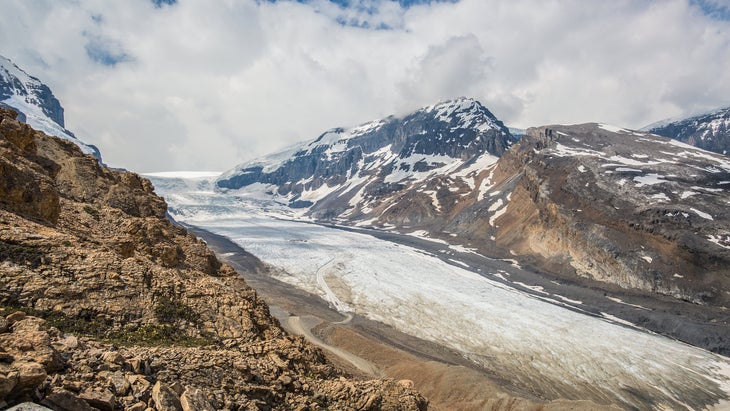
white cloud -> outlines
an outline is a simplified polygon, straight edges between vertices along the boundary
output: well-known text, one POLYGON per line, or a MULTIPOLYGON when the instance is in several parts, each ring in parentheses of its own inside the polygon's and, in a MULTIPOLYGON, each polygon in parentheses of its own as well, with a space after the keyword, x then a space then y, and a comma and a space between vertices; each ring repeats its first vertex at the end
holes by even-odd
POLYGON ((535 1, 463 0, 457 3, 434 3, 402 9, 396 2, 365 0, 348 10, 324 0, 313 0, 310 4, 240 0, 219 1, 181 0, 176 5, 155 8, 150 0, 111 2, 99 0, 1 0, 0 52, 50 85, 66 109, 67 126, 87 142, 98 145, 109 164, 141 171, 180 169, 227 169, 239 162, 314 136, 333 126, 350 125, 461 95, 477 97, 507 124, 518 126, 599 121, 636 128, 662 118, 730 104, 730 22, 704 14, 698 3, 687 0, 606 2, 597 0, 535 1), (104 66, 104 58, 90 59, 90 48, 118 63, 104 66))

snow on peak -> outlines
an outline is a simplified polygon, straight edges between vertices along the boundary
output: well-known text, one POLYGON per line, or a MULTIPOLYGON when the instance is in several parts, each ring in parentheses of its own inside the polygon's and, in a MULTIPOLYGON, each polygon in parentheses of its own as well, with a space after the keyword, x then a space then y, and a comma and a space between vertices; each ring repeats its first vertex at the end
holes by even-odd
POLYGON ((38 79, 28 74, 9 59, 0 55, 0 106, 8 106, 22 114, 19 118, 35 129, 54 136, 71 141, 80 147, 84 153, 93 155, 100 159, 99 151, 94 146, 88 145, 80 141, 69 131, 65 127, 62 107, 50 89, 38 79))
POLYGON ((435 113, 434 117, 443 122, 449 123, 455 119, 457 120, 457 128, 476 128, 482 132, 492 129, 499 130, 503 129, 491 112, 475 99, 466 97, 460 97, 455 99, 443 101, 419 110, 428 113, 435 113))

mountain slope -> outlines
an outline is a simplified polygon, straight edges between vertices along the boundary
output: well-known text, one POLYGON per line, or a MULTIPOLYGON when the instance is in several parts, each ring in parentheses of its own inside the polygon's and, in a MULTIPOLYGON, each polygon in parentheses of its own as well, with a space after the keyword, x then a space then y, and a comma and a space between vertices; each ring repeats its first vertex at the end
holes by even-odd
POLYGON ((670 138, 710 151, 722 154, 726 154, 730 153, 730 106, 707 113, 678 120, 670 120, 656 123, 643 128, 652 133, 670 138))
MULTIPOLYGON (((15 112, 0 108, 0 318, 0 409, 31 399, 56 410, 129 409, 185 410, 240 409, 425 409, 427 404, 423 397, 395 381, 356 381, 348 378, 326 361, 321 351, 297 337, 286 334, 264 304, 235 271, 218 261, 204 243, 165 219, 166 203, 154 194, 151 183, 135 174, 107 169, 68 141, 45 135, 15 120, 15 112)), ((263 270, 258 261, 251 263, 263 270)))
POLYGON ((19 113, 19 119, 27 123, 37 130, 71 141, 80 147, 84 153, 93 155, 101 160, 100 153, 95 146, 86 144, 77 139, 74 134, 65 128, 64 121, 64 111, 58 100, 49 88, 38 79, 29 75, 10 60, 0 55, 0 107, 11 108, 19 113))
POLYGON ((627 288, 659 293, 698 303, 728 307, 730 303, 730 218, 727 206, 730 202, 730 159, 659 136, 596 124, 572 126, 548 126, 528 130, 528 135, 502 158, 493 173, 488 197, 497 199, 474 205, 455 216, 444 228, 472 240, 492 241, 498 250, 522 257, 532 258, 548 271, 589 278, 627 288), (505 204, 493 213, 484 216, 484 209, 493 210, 501 198, 505 204))
MULTIPOLYGON (((431 204, 436 192, 446 186, 426 187, 434 176, 450 175, 467 186, 472 183, 465 176, 472 170, 496 162, 497 158, 516 141, 506 127, 478 102, 472 99, 461 98, 429 106, 401 118, 392 117, 367 123, 351 129, 336 128, 325 133, 314 140, 262 159, 240 165, 220 177, 216 183, 220 189, 242 193, 267 195, 296 208, 304 208, 301 212, 316 218, 363 220, 378 215, 397 202, 404 193, 423 187, 423 203, 431 204)), ((420 209, 427 218, 435 204, 420 209)))

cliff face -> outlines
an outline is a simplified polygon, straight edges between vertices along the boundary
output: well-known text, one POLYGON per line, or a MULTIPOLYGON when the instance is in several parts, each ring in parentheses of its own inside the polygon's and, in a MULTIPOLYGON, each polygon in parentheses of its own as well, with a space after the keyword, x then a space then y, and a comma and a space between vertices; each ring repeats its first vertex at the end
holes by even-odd
POLYGON ((165 220, 166 203, 152 192, 151 183, 135 174, 111 171, 67 141, 45 135, 15 120, 15 113, 0 108, 0 311, 0 407, 31 399, 57 409, 177 409, 257 409, 264 405, 277 409, 312 409, 353 407, 357 409, 425 409, 426 403, 422 396, 393 381, 354 381, 343 378, 321 353, 298 337, 289 337, 269 314, 267 307, 231 268, 221 264, 203 242, 165 220))
POLYGON ((624 287, 659 293, 694 302, 727 307, 730 302, 730 251, 727 204, 730 199, 730 162, 727 158, 656 136, 592 124, 577 126, 550 126, 528 130, 528 136, 501 160, 495 172, 495 179, 518 179, 505 213, 494 220, 496 245, 515 254, 537 257, 553 271, 567 272, 624 287))

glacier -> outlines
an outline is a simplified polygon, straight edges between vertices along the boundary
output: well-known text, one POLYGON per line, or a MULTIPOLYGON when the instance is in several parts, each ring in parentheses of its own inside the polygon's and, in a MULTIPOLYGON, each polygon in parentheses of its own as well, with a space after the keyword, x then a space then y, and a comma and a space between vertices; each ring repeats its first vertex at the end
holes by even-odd
MULTIPOLYGON (((163 177, 150 175, 159 194, 164 196, 174 219, 226 237, 276 269, 275 278, 292 286, 318 295, 342 313, 353 313, 391 326, 403 332, 453 349, 493 376, 508 381, 540 398, 589 399, 597 403, 642 409, 689 409, 722 408, 730 406, 730 359, 641 329, 609 314, 593 316, 526 292, 515 284, 500 282, 466 268, 463 263, 449 264, 423 250, 383 240, 361 232, 353 232, 305 221, 282 204, 260 197, 225 195, 213 190, 213 176, 190 178, 168 174, 163 177)), ((509 273, 496 268, 490 273, 495 278, 507 278, 509 273)))

